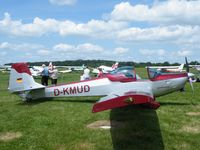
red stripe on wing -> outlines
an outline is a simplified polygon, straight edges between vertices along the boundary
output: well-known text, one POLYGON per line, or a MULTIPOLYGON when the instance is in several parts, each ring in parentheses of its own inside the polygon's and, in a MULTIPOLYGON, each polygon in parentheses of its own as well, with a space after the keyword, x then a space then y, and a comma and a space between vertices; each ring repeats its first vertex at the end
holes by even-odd
POLYGON ((146 95, 135 94, 137 95, 131 95, 121 96, 111 99, 106 100, 101 102, 101 101, 94 104, 92 112, 98 112, 110 109, 121 107, 128 106, 126 105, 141 104, 147 103, 155 100, 151 97, 146 95))

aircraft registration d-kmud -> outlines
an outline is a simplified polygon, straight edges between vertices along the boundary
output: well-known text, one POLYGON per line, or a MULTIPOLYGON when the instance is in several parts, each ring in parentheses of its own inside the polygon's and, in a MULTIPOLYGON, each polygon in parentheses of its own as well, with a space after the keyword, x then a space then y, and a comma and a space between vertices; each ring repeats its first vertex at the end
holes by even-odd
POLYGON ((28 67, 28 63, 16 63, 12 65, 10 75, 9 84, 9 88, 10 92, 18 94, 24 100, 32 100, 40 98, 64 97, 85 96, 104 96, 99 101, 94 104, 92 112, 99 112, 105 110, 129 105, 140 104, 145 104, 155 109, 161 105, 155 101, 155 98, 181 89, 183 88, 188 78, 186 73, 168 73, 156 72, 150 68, 147 68, 149 79, 144 80, 138 79, 134 67, 129 66, 125 67, 121 67, 111 72, 104 77, 88 80, 66 84, 54 86, 48 86, 46 87, 40 84, 35 82, 28 67))

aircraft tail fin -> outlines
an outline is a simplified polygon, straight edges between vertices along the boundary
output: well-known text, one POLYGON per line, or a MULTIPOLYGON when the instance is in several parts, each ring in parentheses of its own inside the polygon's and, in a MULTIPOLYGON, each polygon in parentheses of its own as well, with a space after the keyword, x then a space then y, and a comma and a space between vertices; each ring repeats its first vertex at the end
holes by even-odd
POLYGON ((9 91, 13 93, 15 92, 19 92, 28 91, 36 89, 44 88, 46 86, 44 86, 40 84, 35 82, 28 67, 28 64, 26 63, 17 63, 13 64, 11 69, 9 83, 9 88, 8 86, 9 91))
POLYGON ((116 63, 112 65, 112 69, 114 69, 118 68, 119 63, 117 61, 116 63))
POLYGON ((178 69, 181 71, 183 70, 184 66, 184 64, 181 64, 178 69))

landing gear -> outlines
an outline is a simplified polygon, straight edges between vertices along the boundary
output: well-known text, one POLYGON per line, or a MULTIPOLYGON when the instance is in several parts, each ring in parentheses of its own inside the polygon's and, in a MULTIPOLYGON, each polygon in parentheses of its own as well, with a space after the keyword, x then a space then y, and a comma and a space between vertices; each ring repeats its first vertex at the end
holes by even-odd
POLYGON ((31 91, 22 91, 24 92, 20 92, 19 96, 22 98, 22 101, 27 102, 31 101, 32 99, 30 92, 31 91))

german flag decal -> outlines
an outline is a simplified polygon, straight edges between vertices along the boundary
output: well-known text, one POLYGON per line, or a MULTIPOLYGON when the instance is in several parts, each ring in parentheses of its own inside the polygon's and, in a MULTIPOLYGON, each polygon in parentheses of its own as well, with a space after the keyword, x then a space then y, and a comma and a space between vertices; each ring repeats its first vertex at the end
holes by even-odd
POLYGON ((23 79, 22 81, 22 78, 17 78, 16 82, 18 83, 22 83, 23 79))

